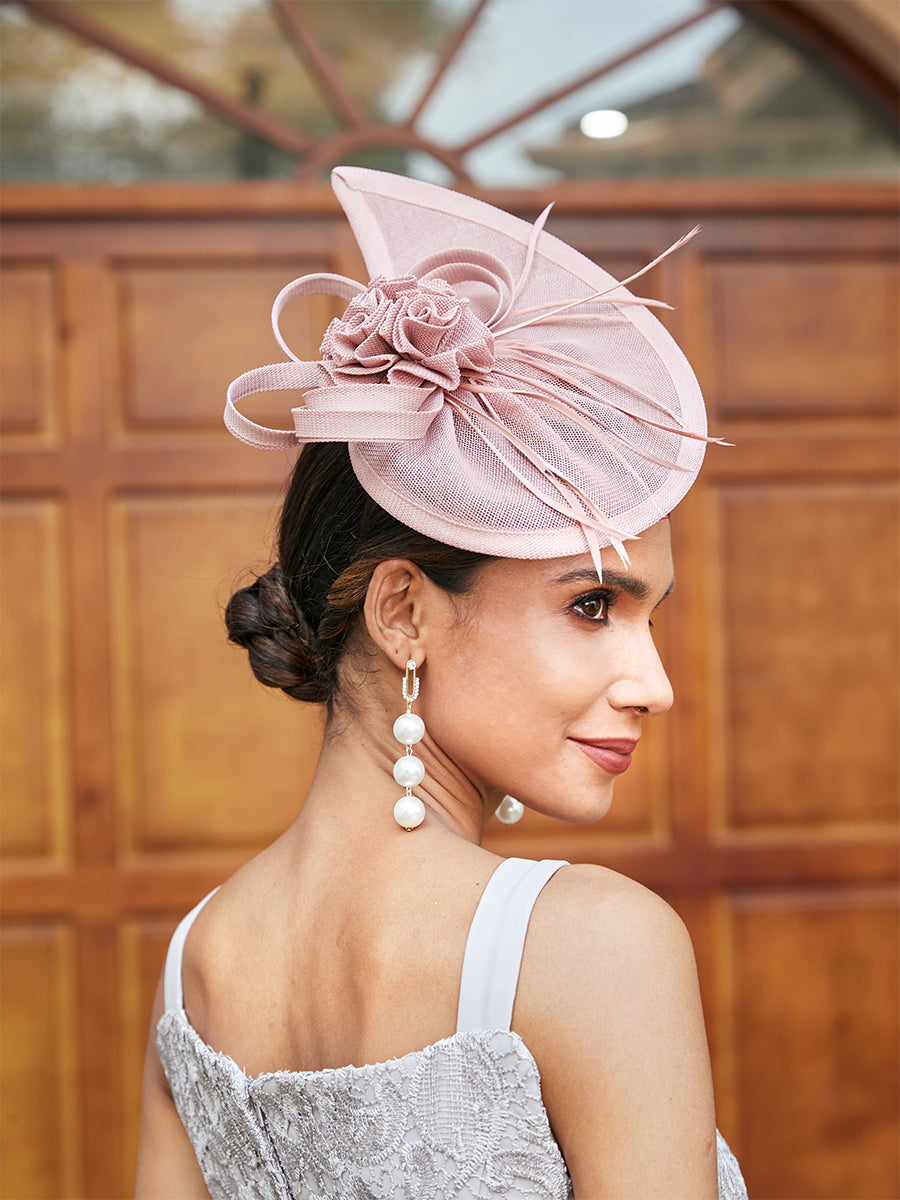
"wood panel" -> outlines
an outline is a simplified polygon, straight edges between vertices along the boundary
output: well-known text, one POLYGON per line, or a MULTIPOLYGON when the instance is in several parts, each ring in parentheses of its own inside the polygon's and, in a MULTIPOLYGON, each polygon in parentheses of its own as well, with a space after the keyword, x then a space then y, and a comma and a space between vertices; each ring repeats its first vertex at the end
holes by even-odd
POLYGON ((56 497, 6 497, 0 506, 0 536, 4 549, 4 568, 0 576, 0 655, 7 678, 17 684, 0 689, 0 736, 4 748, 0 761, 0 789, 5 797, 28 798, 26 803, 4 803, 0 809, 0 847, 5 863, 26 859, 60 862, 70 851, 70 758, 68 745, 67 676, 65 637, 67 605, 63 582, 63 518, 56 497))
POLYGON ((734 1051, 739 1095, 747 1098, 739 1110, 738 1141, 747 1167, 749 1194, 779 1200, 886 1200, 897 1195, 900 1161, 897 1134, 900 1100, 897 1070, 900 935, 896 894, 838 889, 816 893, 740 894, 731 897, 729 919, 735 977, 734 1051))
POLYGON ((900 322, 897 273, 892 259, 876 260, 824 252, 811 259, 781 254, 777 259, 715 258, 706 267, 714 355, 713 416, 782 418, 897 414, 899 361, 895 351, 896 331, 900 322))
POLYGON ((825 828, 840 824, 891 823, 896 819, 898 788, 897 728, 900 663, 897 616, 900 611, 900 532, 896 484, 874 481, 793 484, 761 483, 734 484, 719 489, 719 558, 722 574, 725 651, 722 667, 721 741, 725 758, 725 825, 740 830, 798 826, 825 828))
POLYGON ((57 292, 52 264, 24 262, 6 265, 0 297, 0 397, 0 433, 14 444, 27 446, 52 444, 57 433, 58 403, 56 386, 57 292))
MULTIPOLYGON (((182 436, 198 429, 224 437, 220 400, 231 380, 251 365, 280 360, 284 356, 263 316, 282 287, 298 276, 328 269, 327 260, 295 257, 251 263, 232 260, 117 262, 115 268, 120 335, 119 359, 121 376, 118 427, 131 432, 168 431, 182 436)), ((289 346, 301 357, 313 357, 334 307, 330 298, 312 295, 287 306, 281 326, 289 346)), ((280 392, 251 402, 254 419, 273 426, 290 427, 289 407, 280 392)))
POLYGON ((79 1065, 76 1026, 74 935, 70 926, 56 925, 9 925, 1 933, 2 965, 0 980, 3 1019, 0 1029, 2 1095, 0 1110, 3 1144, 2 1197, 6 1200, 31 1200, 46 1197, 65 1198, 82 1196, 79 1140, 80 1124, 76 1098, 79 1065))
POLYGON ((227 643, 220 611, 249 561, 266 564, 270 557, 266 533, 276 498, 245 493, 208 496, 184 494, 123 496, 113 507, 111 521, 118 769, 123 855, 241 846, 256 847, 275 837, 296 815, 312 774, 320 743, 319 708, 294 704, 253 681, 244 654, 227 643))
MULTIPOLYGON (((502 209, 527 215, 539 213, 551 202, 557 214, 585 213, 590 225, 600 216, 638 215, 643 219, 658 218, 661 214, 752 215, 802 216, 806 222, 817 213, 879 218, 896 207, 895 183, 876 179, 800 179, 748 177, 737 182, 729 179, 668 178, 663 187, 658 179, 569 180, 563 188, 556 180, 540 188, 493 188, 483 197, 502 209)), ((180 183, 176 194, 171 186, 144 182, 123 187, 86 183, 57 183, 51 187, 38 183, 7 183, 0 195, 0 215, 15 220, 33 221, 102 219, 109 228, 112 218, 128 218, 130 223, 145 218, 200 217, 204 221, 234 215, 267 225, 286 216, 298 222, 322 224, 324 217, 335 218, 335 227, 342 229, 339 205, 327 181, 311 180, 298 187, 294 179, 233 182, 211 188, 208 183, 180 183)))

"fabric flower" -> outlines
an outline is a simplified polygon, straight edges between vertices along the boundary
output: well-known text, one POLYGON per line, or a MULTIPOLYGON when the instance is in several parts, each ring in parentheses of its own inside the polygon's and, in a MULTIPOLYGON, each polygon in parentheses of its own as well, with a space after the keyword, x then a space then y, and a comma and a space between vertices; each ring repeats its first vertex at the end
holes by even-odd
POLYGON ((392 280, 378 276, 363 292, 352 298, 342 317, 331 321, 321 346, 322 362, 334 383, 347 383, 367 376, 367 382, 411 386, 436 386, 449 393, 457 390, 464 376, 480 375, 491 370, 494 362, 494 339, 488 327, 470 311, 468 299, 460 296, 441 278, 422 282, 410 276, 392 280))

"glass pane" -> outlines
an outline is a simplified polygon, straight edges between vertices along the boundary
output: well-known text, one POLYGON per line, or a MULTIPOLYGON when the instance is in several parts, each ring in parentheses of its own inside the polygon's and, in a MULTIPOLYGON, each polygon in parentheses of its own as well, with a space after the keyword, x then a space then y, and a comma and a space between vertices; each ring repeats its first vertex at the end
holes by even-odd
MULTIPOLYGON (((704 0, 630 0, 626 5, 592 0, 490 0, 426 111, 431 134, 448 143, 463 141, 542 96, 662 31, 666 27, 705 9, 704 0)), ((441 6, 455 11, 457 22, 471 7, 470 0, 440 0, 441 6)))
MULTIPOLYGON (((593 0, 491 0, 423 114, 418 127, 442 143, 463 144, 577 78, 622 55, 679 22, 705 10, 704 0, 632 0, 627 4, 597 3, 593 0)), ((467 160, 471 174, 482 185, 533 185, 557 178, 564 174, 557 166, 541 164, 531 151, 532 144, 554 143, 591 108, 604 83, 592 84, 567 97, 472 151, 467 160)), ((680 37, 681 47, 667 57, 668 79, 677 83, 693 77, 707 49, 721 39, 721 30, 709 32, 709 21, 735 21, 731 10, 711 16, 680 37)), ((643 66, 644 56, 621 70, 658 83, 659 75, 643 66)), ((460 9, 462 0, 441 0, 460 9)))
POLYGON ((434 62, 471 1, 449 5, 439 0, 315 0, 299 3, 294 0, 294 8, 335 64, 341 80, 371 121, 393 123, 405 119, 407 111, 399 111, 392 100, 395 91, 434 62))
MULTIPOLYGON (((3 114, 3 179, 68 180, 211 179, 284 176, 296 169, 296 159, 210 113, 199 101, 60 28, 32 19, 23 7, 4 3, 0 10, 0 102, 3 114)), ((239 99, 320 142, 341 128, 337 108, 274 19, 268 0, 67 0, 67 7, 95 25, 235 99, 239 99)), ((432 0, 322 0, 293 7, 329 55, 344 88, 370 122, 389 119, 382 103, 393 81, 404 76, 409 64, 434 51, 453 29, 453 20, 432 0)), ((404 148, 372 146, 342 156, 346 160, 401 171, 409 169, 404 148)))
MULTIPOLYGON (((331 99, 321 88, 301 50, 295 50, 267 0, 67 0, 68 4, 98 24, 240 99, 247 100, 318 137, 334 132, 339 125, 331 99)), ((389 84, 406 70, 407 64, 440 44, 455 22, 432 0, 315 0, 305 3, 294 1, 291 6, 297 22, 306 27, 335 66, 339 82, 365 115, 375 121, 386 120, 381 98, 389 84)))
MULTIPOLYGON (((296 168, 294 158, 255 136, 217 117, 192 96, 57 27, 34 20, 19 5, 0 6, 0 103, 2 107, 2 177, 5 181, 28 180, 106 181, 124 183, 150 179, 210 180, 289 175, 296 168)), ((96 21, 98 15, 159 14, 165 7, 157 0, 106 0, 98 5, 73 5, 96 21)), ((223 0, 223 7, 252 14, 256 0, 223 0)), ((137 26, 114 30, 138 43, 137 26)), ((226 71, 210 81, 225 90, 226 71)), ((252 77, 245 72, 245 92, 251 89, 252 77)), ((163 47, 143 45, 164 57, 163 47)), ((235 26, 228 25, 228 38, 236 37, 235 26)))
MULTIPOLYGON (((484 186, 529 185, 564 178, 717 175, 895 175, 899 164, 895 124, 832 71, 734 9, 723 9, 473 150, 466 159, 472 176, 484 186), (588 136, 582 129, 582 117, 596 111, 622 113, 615 136, 588 136)), ((465 143, 555 88, 620 55, 706 7, 696 0, 632 0, 627 4, 596 3, 592 0, 493 0, 418 123, 435 141, 465 143)), ((458 9, 458 0, 441 0, 458 9)))
MULTIPOLYGON (((66 8, 326 147, 322 175, 336 161, 366 164, 447 183, 453 176, 440 151, 460 147, 578 78, 696 14, 707 14, 686 30, 475 147, 464 156, 467 171, 482 186, 528 186, 561 179, 648 176, 895 176, 899 165, 895 121, 835 71, 762 24, 752 7, 707 12, 703 0, 490 0, 425 107, 410 145, 379 141, 376 126, 406 124, 456 29, 472 10, 472 0, 293 0, 293 11, 318 40, 348 101, 361 114, 363 125, 329 155, 327 142, 345 127, 339 101, 315 75, 275 19, 269 0, 67 0, 66 8)), ((285 177, 301 166, 296 157, 218 116, 189 94, 57 27, 33 20, 19 4, 0 5, 0 98, 3 126, 2 177, 7 180, 71 180, 220 179, 285 177)))

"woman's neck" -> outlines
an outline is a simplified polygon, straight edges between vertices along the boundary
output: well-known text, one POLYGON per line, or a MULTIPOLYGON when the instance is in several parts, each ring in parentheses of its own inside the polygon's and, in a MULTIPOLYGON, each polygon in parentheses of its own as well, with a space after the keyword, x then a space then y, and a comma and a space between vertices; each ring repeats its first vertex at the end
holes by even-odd
POLYGON ((431 843, 432 837, 453 837, 480 844, 486 822, 501 798, 490 794, 465 776, 427 734, 414 750, 425 766, 425 779, 414 791, 425 804, 426 814, 423 824, 411 833, 400 829, 393 818, 393 806, 404 790, 393 778, 393 765, 405 750, 392 736, 394 714, 387 712, 387 707, 369 699, 368 705, 355 704, 352 711, 338 705, 328 723, 321 757, 299 820, 306 834, 317 833, 339 839, 346 848, 358 842, 370 854, 375 840, 402 845, 412 836, 431 843))

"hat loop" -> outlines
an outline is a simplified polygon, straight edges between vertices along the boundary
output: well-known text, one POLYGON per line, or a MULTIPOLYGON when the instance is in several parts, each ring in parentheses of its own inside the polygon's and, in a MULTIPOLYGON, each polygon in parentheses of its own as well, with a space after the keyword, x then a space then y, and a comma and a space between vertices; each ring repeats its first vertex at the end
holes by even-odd
POLYGON ((423 283, 436 278, 445 281, 460 295, 469 299, 474 314, 491 329, 506 315, 513 301, 515 292, 512 276, 502 262, 487 253, 478 254, 457 249, 440 251, 415 265, 410 272, 423 283))

